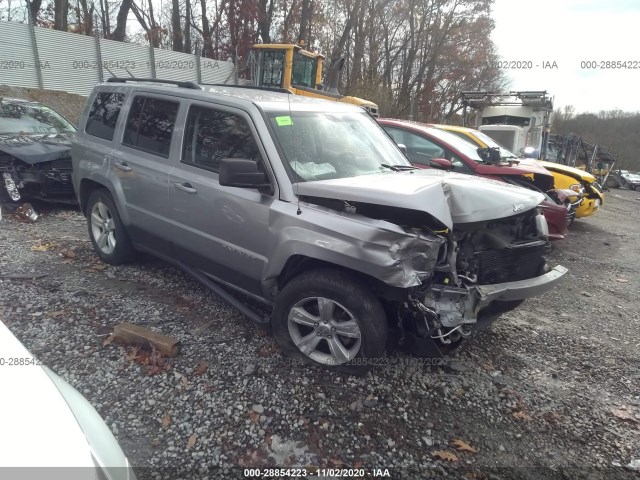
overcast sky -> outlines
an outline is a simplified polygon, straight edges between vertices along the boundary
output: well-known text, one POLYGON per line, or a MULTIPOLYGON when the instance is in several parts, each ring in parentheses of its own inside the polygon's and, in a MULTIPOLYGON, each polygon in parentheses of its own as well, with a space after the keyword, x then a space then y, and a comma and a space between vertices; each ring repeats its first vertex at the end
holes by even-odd
POLYGON ((507 0, 495 0, 492 14, 496 25, 492 36, 503 61, 532 62, 533 69, 510 69, 505 71, 511 80, 510 90, 547 90, 554 98, 554 107, 574 106, 577 112, 597 112, 601 110, 621 109, 627 111, 640 111, 640 0, 537 0, 530 2, 507 0), (600 61, 627 61, 627 69, 600 69, 600 61), (543 63, 556 61, 558 68, 544 70, 543 63), (581 68, 581 62, 594 62, 599 68, 586 68, 581 68))

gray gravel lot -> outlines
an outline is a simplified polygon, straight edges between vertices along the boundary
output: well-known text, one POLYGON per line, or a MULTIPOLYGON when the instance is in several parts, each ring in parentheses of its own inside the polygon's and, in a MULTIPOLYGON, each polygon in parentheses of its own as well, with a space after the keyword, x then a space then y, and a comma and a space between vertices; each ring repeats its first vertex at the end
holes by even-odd
POLYGON ((438 367, 390 348, 387 361, 362 378, 352 378, 289 362, 284 358, 267 330, 252 323, 188 277, 160 261, 144 256, 136 265, 116 267, 102 265, 92 251, 83 217, 73 209, 36 204, 42 218, 30 225, 7 215, 0 223, 0 273, 47 273, 38 279, 0 279, 0 318, 40 360, 80 390, 105 418, 141 478, 243 478, 243 467, 310 467, 389 469, 392 478, 640 478, 640 274, 640 203, 637 192, 615 190, 609 193, 604 209, 592 218, 577 220, 568 239, 555 245, 549 259, 571 269, 559 289, 523 304, 438 367), (164 362, 106 341, 115 324, 126 321, 146 326, 182 341, 181 355, 164 362))

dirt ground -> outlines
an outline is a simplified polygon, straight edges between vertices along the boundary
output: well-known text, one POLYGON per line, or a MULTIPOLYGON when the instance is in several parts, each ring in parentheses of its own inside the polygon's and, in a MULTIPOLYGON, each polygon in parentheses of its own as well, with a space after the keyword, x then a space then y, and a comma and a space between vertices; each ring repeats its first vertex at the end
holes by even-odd
POLYGON ((246 478, 244 467, 307 467, 309 474, 318 467, 364 469, 365 476, 334 476, 330 478, 383 478, 386 468, 391 478, 542 479, 640 478, 640 220, 640 195, 630 190, 609 191, 604 208, 591 218, 576 220, 566 241, 555 243, 548 261, 571 269, 560 287, 512 311, 439 366, 389 348, 387 365, 375 368, 364 378, 345 377, 289 362, 279 351, 268 331, 255 325, 176 269, 146 256, 131 266, 111 267, 100 263, 91 250, 84 218, 74 209, 35 205, 41 216, 33 225, 5 216, 0 225, 0 318, 38 358, 72 384, 92 402, 117 437, 141 479, 180 478, 246 478), (105 341, 115 325, 124 321, 144 325, 182 341, 182 353, 166 363, 152 361, 140 353, 105 341), (9 273, 46 274, 33 280, 1 278, 9 273))

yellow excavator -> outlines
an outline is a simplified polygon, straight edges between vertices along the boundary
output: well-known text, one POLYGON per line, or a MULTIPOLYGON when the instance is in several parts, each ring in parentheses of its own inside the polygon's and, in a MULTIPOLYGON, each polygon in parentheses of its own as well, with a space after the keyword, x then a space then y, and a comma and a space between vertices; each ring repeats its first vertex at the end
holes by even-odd
POLYGON ((285 89, 294 94, 354 104, 360 106, 371 113, 376 118, 379 114, 377 104, 357 97, 349 96, 344 96, 338 93, 337 87, 344 62, 344 57, 337 61, 331 67, 328 77, 328 85, 322 85, 322 78, 324 59, 323 55, 305 50, 300 45, 292 44, 256 44, 252 46, 251 73, 251 81, 254 86, 285 89))

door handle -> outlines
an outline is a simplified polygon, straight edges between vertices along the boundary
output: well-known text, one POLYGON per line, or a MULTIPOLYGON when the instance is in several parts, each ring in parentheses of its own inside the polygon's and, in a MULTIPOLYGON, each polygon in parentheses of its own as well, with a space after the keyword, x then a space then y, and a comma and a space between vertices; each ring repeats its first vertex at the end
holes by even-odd
POLYGON ((174 185, 176 188, 180 190, 188 193, 193 194, 197 193, 197 190, 191 186, 191 184, 187 182, 175 182, 174 185))
POLYGON ((113 166, 125 172, 128 172, 132 170, 132 168, 127 165, 126 162, 120 163, 115 163, 114 161, 113 166))

